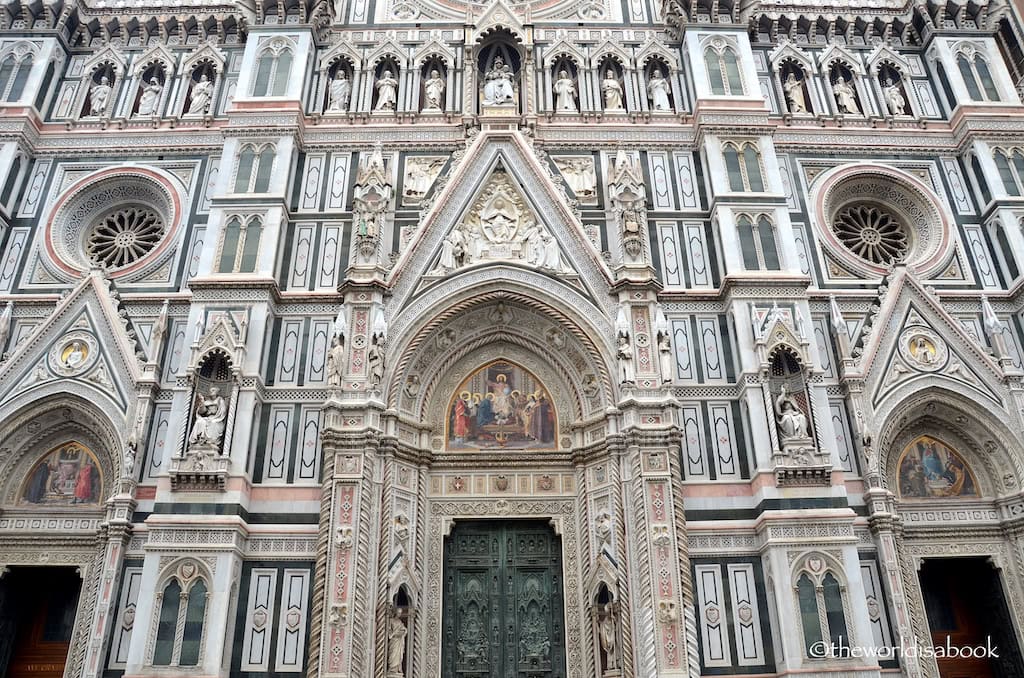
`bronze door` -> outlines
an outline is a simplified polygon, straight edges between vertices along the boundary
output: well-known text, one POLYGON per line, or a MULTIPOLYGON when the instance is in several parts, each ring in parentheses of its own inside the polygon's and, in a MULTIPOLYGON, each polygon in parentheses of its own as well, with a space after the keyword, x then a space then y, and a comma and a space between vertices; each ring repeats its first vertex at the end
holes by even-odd
POLYGON ((546 523, 538 521, 471 521, 457 523, 445 544, 442 658, 442 678, 565 678, 564 623, 560 540, 546 523))

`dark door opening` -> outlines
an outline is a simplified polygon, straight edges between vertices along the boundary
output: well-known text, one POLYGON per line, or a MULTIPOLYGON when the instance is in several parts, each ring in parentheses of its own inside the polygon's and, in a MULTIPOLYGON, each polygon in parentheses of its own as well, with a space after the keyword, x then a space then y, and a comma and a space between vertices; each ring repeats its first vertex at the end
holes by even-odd
POLYGON ((59 678, 63 675, 70 645, 78 602, 81 580, 73 568, 47 567, 13 567, 0 580, 0 670, 0 674, 10 678, 59 678))
POLYGON ((991 645, 998 657, 975 656, 937 658, 941 678, 1018 678, 1024 674, 1020 650, 1015 638, 1014 628, 997 570, 984 558, 926 559, 920 571, 920 579, 933 645, 942 648, 977 648, 991 645))
POLYGON ((442 650, 442 678, 566 678, 562 579, 561 541, 548 524, 540 521, 469 521, 457 523, 445 544, 442 650))

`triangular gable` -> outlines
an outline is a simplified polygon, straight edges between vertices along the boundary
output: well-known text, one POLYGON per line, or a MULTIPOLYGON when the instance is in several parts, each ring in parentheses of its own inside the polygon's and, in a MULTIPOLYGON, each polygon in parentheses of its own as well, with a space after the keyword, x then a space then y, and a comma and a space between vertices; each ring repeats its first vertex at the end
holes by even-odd
POLYGON ((813 64, 809 56, 801 50, 792 42, 786 41, 777 47, 769 56, 769 63, 776 72, 785 60, 791 59, 802 65, 806 75, 809 76, 815 71, 813 64))
POLYGON ((169 75, 173 70, 175 59, 172 53, 161 43, 157 43, 139 57, 136 61, 133 71, 136 75, 141 75, 143 71, 155 62, 161 62, 165 69, 165 75, 169 75))
POLYGON ((512 8, 502 0, 497 0, 486 8, 480 17, 474 22, 476 35, 478 40, 489 32, 505 29, 517 36, 522 37, 526 35, 525 28, 512 8))
POLYGON ((213 44, 207 43, 197 49, 188 56, 182 65, 183 72, 189 72, 194 65, 207 60, 217 65, 217 72, 223 72, 223 67, 225 63, 225 58, 222 52, 213 44))
POLYGON ((110 283, 97 271, 93 271, 59 302, 51 315, 32 332, 0 367, 0 405, 25 392, 58 380, 72 380, 91 387, 122 413, 127 413, 132 404, 137 384, 143 380, 137 345, 129 335, 128 319, 118 314, 116 293, 109 289, 110 283))
POLYGON ((880 44, 867 58, 867 62, 872 73, 877 74, 879 69, 883 63, 888 62, 892 63, 900 71, 905 74, 909 74, 910 69, 908 63, 901 55, 884 44, 880 44))
POLYGON ((1005 402, 1001 368, 983 348, 904 267, 900 267, 891 277, 880 311, 873 321, 873 330, 865 343, 857 371, 866 381, 866 390, 875 406, 881 403, 892 390, 912 380, 939 376, 950 380, 952 386, 961 391, 968 390, 1001 405, 1005 402))
POLYGON ((833 43, 826 48, 819 58, 819 60, 825 70, 830 68, 833 62, 838 61, 842 61, 852 68, 855 74, 864 75, 863 65, 858 56, 838 43, 833 43))
POLYGON ((400 307, 418 288, 425 275, 428 279, 440 256, 445 239, 462 221, 499 168, 538 221, 556 241, 564 257, 567 268, 579 274, 579 286, 587 290, 593 298, 602 298, 610 288, 613 279, 607 266, 589 240, 578 218, 569 206, 564 194, 553 187, 551 167, 542 166, 517 132, 487 131, 479 134, 422 220, 419 229, 393 268, 395 274, 391 282, 393 294, 400 307))

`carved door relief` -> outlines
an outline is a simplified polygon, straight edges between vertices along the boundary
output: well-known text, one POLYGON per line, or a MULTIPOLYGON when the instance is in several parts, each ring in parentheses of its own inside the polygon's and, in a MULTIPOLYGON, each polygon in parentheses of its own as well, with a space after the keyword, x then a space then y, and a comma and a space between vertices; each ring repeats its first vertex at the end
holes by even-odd
POLYGON ((561 549, 561 541, 546 523, 538 521, 468 521, 457 523, 445 544, 442 659, 442 678, 565 678, 565 657, 561 549))

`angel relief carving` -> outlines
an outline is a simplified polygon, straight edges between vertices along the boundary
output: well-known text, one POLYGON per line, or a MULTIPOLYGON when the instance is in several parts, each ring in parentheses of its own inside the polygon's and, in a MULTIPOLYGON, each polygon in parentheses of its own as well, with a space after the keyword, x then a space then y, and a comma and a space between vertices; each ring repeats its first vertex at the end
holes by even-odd
POLYGON ((568 272, 559 244, 549 230, 537 220, 506 174, 499 169, 493 175, 463 220, 444 239, 440 256, 433 274, 444 275, 463 267, 486 261, 518 261, 553 272, 568 272))

